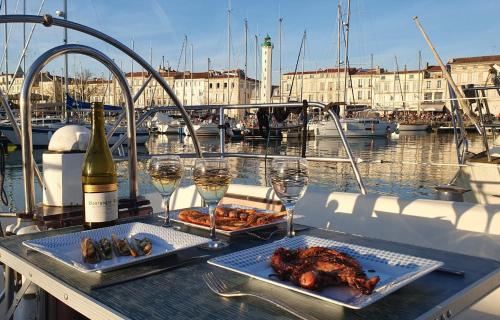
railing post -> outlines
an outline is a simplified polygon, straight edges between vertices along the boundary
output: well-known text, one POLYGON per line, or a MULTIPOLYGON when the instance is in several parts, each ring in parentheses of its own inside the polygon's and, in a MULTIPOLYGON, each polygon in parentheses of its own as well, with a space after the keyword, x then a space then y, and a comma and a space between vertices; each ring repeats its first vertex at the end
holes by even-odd
POLYGON ((219 132, 220 138, 219 136, 220 145, 220 149, 221 157, 225 156, 224 155, 225 149, 225 128, 224 107, 221 106, 219 110, 219 132))

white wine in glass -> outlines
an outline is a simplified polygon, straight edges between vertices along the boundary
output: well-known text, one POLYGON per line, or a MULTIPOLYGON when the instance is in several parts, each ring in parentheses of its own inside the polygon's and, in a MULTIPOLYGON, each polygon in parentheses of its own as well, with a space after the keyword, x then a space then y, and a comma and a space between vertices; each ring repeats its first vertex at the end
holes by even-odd
POLYGON ((269 179, 276 194, 280 199, 285 207, 287 212, 287 237, 293 237, 294 235, 293 223, 294 209, 296 203, 304 194, 306 190, 308 182, 308 174, 307 159, 302 158, 279 157, 281 158, 276 158, 272 161, 269 179))
POLYGON ((216 228, 215 207, 227 191, 228 188, 231 181, 231 177, 227 160, 222 158, 212 158, 208 159, 197 159, 194 166, 193 177, 196 187, 198 191, 208 206, 210 221, 210 235, 211 241, 204 245, 202 245, 202 248, 213 250, 219 250, 224 248, 229 244, 226 242, 217 238, 215 230, 216 228))
POLYGON ((162 208, 164 209, 165 219, 163 225, 165 227, 172 227, 170 219, 170 210, 169 206, 170 198, 173 193, 179 186, 182 176, 183 168, 182 170, 182 165, 178 156, 173 156, 170 155, 166 156, 155 156, 151 158, 148 169, 153 184, 162 197, 162 208))

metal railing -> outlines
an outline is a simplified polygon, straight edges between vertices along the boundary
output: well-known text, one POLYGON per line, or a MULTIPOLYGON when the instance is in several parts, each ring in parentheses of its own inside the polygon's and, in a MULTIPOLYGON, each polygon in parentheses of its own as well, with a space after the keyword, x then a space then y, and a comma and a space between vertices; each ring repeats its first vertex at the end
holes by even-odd
POLYGON ((33 168, 34 164, 32 154, 33 150, 32 137, 31 109, 30 96, 33 83, 36 77, 45 66, 57 57, 71 53, 84 55, 95 59, 107 67, 116 79, 125 97, 126 104, 127 130, 127 135, 129 139, 128 147, 130 198, 135 199, 137 196, 137 174, 136 170, 137 162, 136 139, 135 114, 134 105, 128 84, 124 75, 114 61, 99 51, 90 47, 81 45, 69 44, 53 48, 45 52, 34 61, 26 75, 22 88, 20 96, 21 132, 21 139, 24 183, 25 205, 25 213, 34 213, 36 209, 33 168))
MULTIPOLYGON (((211 154, 210 157, 215 155, 231 157, 254 158, 259 158, 263 159, 277 157, 269 155, 256 155, 241 153, 227 153, 224 151, 225 139, 225 131, 224 127, 225 119, 224 110, 235 110, 262 108, 268 109, 277 108, 303 108, 303 103, 295 102, 288 103, 275 103, 253 104, 214 105, 185 106, 186 110, 208 110, 213 109, 218 110, 219 118, 219 130, 220 152, 211 154)), ((339 162, 350 163, 361 193, 366 195, 367 191, 357 165, 357 161, 354 157, 351 149, 341 125, 339 118, 332 110, 326 108, 326 105, 318 102, 308 102, 308 107, 315 107, 327 111, 333 120, 338 131, 343 146, 347 154, 347 158, 332 158, 310 157, 305 157, 312 161, 339 162)), ((174 111, 175 107, 158 107, 149 110, 142 114, 135 125, 140 126, 148 118, 153 116, 157 113, 163 111, 174 111)), ((111 150, 115 150, 119 145, 125 141, 126 137, 122 136, 113 146, 111 150)), ((210 155, 205 153, 204 156, 210 155)))

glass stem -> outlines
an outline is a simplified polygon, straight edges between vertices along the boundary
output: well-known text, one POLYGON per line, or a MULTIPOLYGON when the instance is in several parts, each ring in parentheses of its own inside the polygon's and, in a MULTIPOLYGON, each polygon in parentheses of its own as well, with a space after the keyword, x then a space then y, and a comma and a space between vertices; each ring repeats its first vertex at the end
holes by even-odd
POLYGON ((216 232, 215 209, 215 205, 212 203, 208 203, 209 216, 210 222, 210 236, 211 240, 216 240, 216 232))
POLYGON ((163 196, 162 202, 162 206, 164 210, 165 214, 165 218, 164 223, 166 225, 170 223, 170 216, 169 203, 170 197, 163 196))
POLYGON ((293 224, 294 206, 295 205, 285 204, 285 206, 287 213, 287 237, 294 237, 295 234, 293 224))

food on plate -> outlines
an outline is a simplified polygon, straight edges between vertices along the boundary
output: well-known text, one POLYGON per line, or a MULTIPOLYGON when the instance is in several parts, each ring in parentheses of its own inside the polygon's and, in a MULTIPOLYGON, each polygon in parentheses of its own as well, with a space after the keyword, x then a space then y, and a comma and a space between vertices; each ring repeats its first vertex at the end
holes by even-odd
POLYGON ((369 279, 364 272, 361 265, 356 259, 345 253, 336 250, 323 247, 313 247, 301 249, 287 249, 282 247, 275 250, 271 258, 271 264, 280 279, 284 280, 288 280, 297 285, 304 288, 318 291, 330 286, 334 286, 343 284, 357 290, 363 294, 370 295, 373 291, 380 279, 377 275, 369 279))
POLYGON ((112 242, 115 249, 118 255, 122 256, 126 256, 133 255, 134 252, 137 256, 137 254, 135 251, 133 252, 130 247, 127 240, 118 238, 115 234, 112 234, 112 242))
POLYGON ((112 245, 111 241, 107 238, 103 238, 99 240, 97 244, 100 250, 99 251, 103 259, 108 260, 113 258, 113 252, 112 245))
POLYGON ((152 251, 152 242, 149 238, 145 237, 143 239, 133 238, 135 246, 140 253, 140 255, 150 255, 152 251))
POLYGON ((83 260, 85 263, 89 263, 93 264, 97 263, 101 261, 101 258, 99 253, 97 247, 90 237, 86 237, 81 240, 81 251, 83 260))
MULTIPOLYGON (((253 209, 236 208, 226 207, 218 207, 215 209, 216 227, 218 229, 229 231, 233 231, 251 227, 259 226, 267 224, 282 218, 286 214, 282 213, 260 213, 253 209)), ((192 209, 181 210, 178 216, 179 219, 186 222, 209 227, 210 225, 210 220, 209 215, 192 209)))

